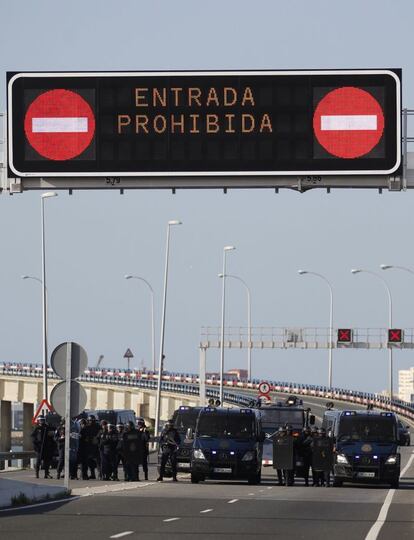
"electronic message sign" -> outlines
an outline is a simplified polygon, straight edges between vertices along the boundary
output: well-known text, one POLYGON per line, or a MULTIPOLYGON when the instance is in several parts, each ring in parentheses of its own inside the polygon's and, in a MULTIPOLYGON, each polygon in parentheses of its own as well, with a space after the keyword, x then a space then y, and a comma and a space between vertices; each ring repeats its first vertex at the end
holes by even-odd
POLYGON ((272 177, 306 175, 389 175, 398 173, 401 162, 401 71, 385 70, 170 72, 36 73, 8 73, 8 164, 10 177, 134 177, 139 185, 140 178, 197 177, 204 179, 226 177, 272 177))

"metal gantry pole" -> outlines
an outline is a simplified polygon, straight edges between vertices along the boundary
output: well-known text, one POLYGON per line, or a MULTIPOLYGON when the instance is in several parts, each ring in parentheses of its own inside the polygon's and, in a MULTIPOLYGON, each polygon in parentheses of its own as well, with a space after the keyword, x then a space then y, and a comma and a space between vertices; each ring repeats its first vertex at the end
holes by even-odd
MULTIPOLYGON (((380 275, 372 271, 364 269, 352 269, 351 273, 355 274, 363 272, 370 274, 374 276, 380 280, 383 284, 386 290, 388 298, 388 311, 389 329, 393 328, 392 327, 392 299, 391 292, 386 280, 380 275)), ((390 400, 394 399, 393 398, 393 352, 392 347, 388 346, 388 370, 389 388, 390 400)), ((381 268, 385 269, 386 265, 382 265, 381 268)))
POLYGON ((165 259, 164 286, 162 310, 161 329, 158 376, 157 389, 156 406, 155 429, 154 436, 157 437, 158 435, 160 416, 161 402, 161 385, 164 357, 164 347, 165 325, 166 309, 167 289, 168 277, 169 255, 170 231, 170 227, 173 225, 178 225, 182 223, 178 221, 170 221, 167 226, 167 233, 166 244, 165 259))
POLYGON ((156 370, 155 346, 155 321, 154 298, 154 291, 150 283, 144 278, 140 276, 132 275, 126 275, 124 279, 137 279, 145 283, 148 287, 150 291, 151 299, 151 337, 152 359, 152 371, 155 372, 156 370))
POLYGON ((48 401, 48 391, 47 360, 47 332, 46 317, 47 313, 46 284, 45 252, 45 234, 44 211, 44 198, 41 196, 41 233, 42 239, 41 243, 42 257, 42 323, 43 345, 43 399, 48 401))
MULTIPOLYGON (((251 293, 250 289, 247 284, 243 279, 238 276, 231 274, 227 274, 227 277, 235 279, 242 283, 246 290, 247 296, 247 317, 248 333, 247 338, 248 342, 247 349, 248 352, 247 357, 247 364, 248 380, 251 380, 251 358, 252 354, 251 341, 251 333, 252 329, 251 322, 251 293)), ((219 273, 219 277, 223 277, 223 275, 219 273)))
POLYGON ((223 259, 222 298, 221 326, 220 356, 220 388, 219 397, 221 405, 223 405, 223 395, 224 397, 223 388, 224 366, 224 348, 225 316, 225 294, 226 272, 226 249, 223 252, 223 259))
POLYGON ((330 294, 329 334, 328 353, 328 384, 329 388, 332 388, 333 380, 333 289, 331 284, 327 278, 323 275, 319 273, 311 271, 305 270, 300 270, 297 272, 301 275, 307 274, 315 276, 323 280, 328 286, 330 294))

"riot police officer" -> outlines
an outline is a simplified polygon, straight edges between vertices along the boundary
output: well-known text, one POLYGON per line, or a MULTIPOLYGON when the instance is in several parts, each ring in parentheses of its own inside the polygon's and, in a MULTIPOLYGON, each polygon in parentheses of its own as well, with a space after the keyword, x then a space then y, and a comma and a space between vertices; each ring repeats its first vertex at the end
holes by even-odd
POLYGON ((150 434, 148 429, 143 418, 139 418, 137 422, 137 429, 141 434, 141 442, 140 440, 141 448, 142 466, 144 474, 145 480, 148 480, 148 466, 149 448, 150 434))
POLYGON ((107 481, 110 479, 111 472, 111 438, 109 432, 108 424, 106 420, 102 420, 101 425, 101 430, 98 436, 98 442, 100 457, 100 463, 101 467, 100 471, 101 475, 101 479, 107 481))
POLYGON ((57 479, 61 479, 61 474, 64 468, 65 446, 65 427, 63 421, 58 427, 55 432, 54 438, 57 445, 58 451, 57 477, 57 479))
POLYGON ((166 421, 165 427, 160 436, 159 444, 162 452, 160 468, 160 474, 156 481, 162 481, 165 473, 165 469, 168 459, 170 462, 172 471, 173 481, 177 483, 177 465, 176 456, 181 440, 180 436, 172 420, 166 421))
POLYGON ((312 459, 312 452, 311 445, 312 441, 311 430, 309 427, 305 427, 303 431, 299 442, 298 449, 298 454, 301 458, 303 463, 303 477, 305 482, 305 486, 309 486, 309 475, 312 459))
POLYGON ((117 432, 118 442, 116 450, 116 473, 118 473, 118 468, 122 461, 122 463, 124 476, 124 480, 128 479, 127 478, 127 472, 125 464, 125 459, 123 456, 122 448, 122 444, 124 429, 124 424, 121 422, 119 422, 116 427, 117 432))
POLYGON ((138 467, 142 460, 142 442, 141 444, 142 434, 135 427, 134 422, 129 421, 123 434, 122 439, 122 456, 125 461, 125 466, 127 474, 126 481, 139 481, 139 472, 138 467))
POLYGON ((330 474, 332 466, 333 456, 333 444, 331 439, 326 436, 326 430, 323 428, 319 428, 317 434, 317 435, 311 444, 312 450, 312 470, 315 470, 316 480, 316 485, 321 486, 330 487, 330 474))
POLYGON ((100 470, 100 457, 98 443, 98 436, 100 431, 100 427, 94 415, 90 415, 87 420, 86 443, 87 465, 86 472, 85 476, 87 477, 88 469, 90 470, 90 474, 89 479, 96 479, 95 469, 98 467, 98 470, 100 470))
POLYGON ((31 434, 32 441, 34 450, 36 454, 36 459, 35 468, 36 478, 39 478, 39 472, 43 461, 43 466, 45 473, 44 478, 53 478, 49 473, 49 470, 55 447, 53 435, 53 431, 46 422, 45 417, 39 417, 37 420, 37 424, 31 434))

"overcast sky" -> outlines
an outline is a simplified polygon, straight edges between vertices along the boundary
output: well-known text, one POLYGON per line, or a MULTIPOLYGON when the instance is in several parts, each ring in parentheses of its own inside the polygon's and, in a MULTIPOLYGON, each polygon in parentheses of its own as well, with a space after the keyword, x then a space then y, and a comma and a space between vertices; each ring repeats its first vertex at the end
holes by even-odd
MULTIPOLYGON (((300 267, 323 273, 334 285, 335 327, 386 328, 389 308, 383 284, 370 275, 351 276, 350 269, 356 266, 378 271, 381 262, 414 268, 412 231, 414 227, 413 192, 379 193, 374 190, 313 190, 302 194, 288 190, 233 190, 225 194, 217 190, 161 191, 106 191, 60 192, 58 198, 46 200, 47 270, 50 310, 49 340, 51 350, 62 341, 75 340, 84 346, 93 366, 101 353, 107 366, 126 366, 123 354, 128 346, 134 352, 133 366, 150 365, 151 357, 149 293, 141 282, 124 280, 124 273, 135 273, 150 281, 156 293, 156 346, 158 351, 166 225, 169 219, 181 219, 183 225, 172 230, 165 350, 165 369, 197 373, 201 326, 219 326, 221 314, 221 283, 217 275, 221 270, 223 245, 234 244, 238 249, 228 255, 228 271, 245 279, 252 291, 252 326, 327 327, 329 322, 329 296, 326 284, 309 276, 297 276, 300 267)), ((342 2, 323 0, 260 1, 228 0, 195 1, 75 0, 68 2, 41 0, 3 0, 0 39, 0 111, 6 110, 6 71, 228 69, 403 68, 403 107, 414 108, 414 78, 412 43, 413 1, 349 0, 342 2)), ((0 309, 0 361, 42 362, 41 284, 21 279, 22 273, 41 277, 40 191, 15 195, 0 195, 1 254, 0 309)), ((254 377, 323 384, 327 381, 327 351, 252 351, 254 377)), ((378 392, 387 387, 387 351, 334 351, 334 385, 378 392)), ((394 303, 394 326, 413 329, 414 275, 390 270, 382 275, 389 281, 394 303)), ((230 326, 246 326, 246 296, 238 281, 228 281, 227 321, 230 326)), ((246 366, 247 351, 226 351, 226 368, 246 366)), ((395 371, 414 365, 413 353, 408 350, 395 352, 395 371)), ((208 351, 208 369, 218 370, 219 351, 208 351)))

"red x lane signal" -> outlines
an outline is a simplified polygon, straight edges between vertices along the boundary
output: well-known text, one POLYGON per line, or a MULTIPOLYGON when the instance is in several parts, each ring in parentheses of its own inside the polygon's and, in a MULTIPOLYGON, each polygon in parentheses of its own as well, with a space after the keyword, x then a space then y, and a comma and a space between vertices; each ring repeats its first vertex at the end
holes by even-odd
POLYGON ((337 334, 337 339, 338 343, 351 343, 352 341, 352 329, 338 329, 337 334))
POLYGON ((388 342, 391 343, 401 343, 403 339, 403 333, 401 329, 389 329, 388 332, 388 342))

